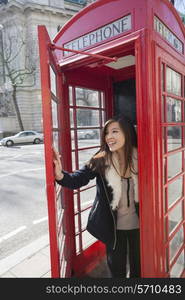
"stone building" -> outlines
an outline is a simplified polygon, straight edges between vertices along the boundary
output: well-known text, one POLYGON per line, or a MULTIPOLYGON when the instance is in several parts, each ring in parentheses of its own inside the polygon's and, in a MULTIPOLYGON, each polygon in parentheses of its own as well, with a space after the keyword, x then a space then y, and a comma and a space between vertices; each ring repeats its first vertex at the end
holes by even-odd
POLYGON ((0 129, 1 135, 5 136, 10 133, 19 132, 21 128, 13 96, 16 96, 16 100, 20 114, 22 124, 24 130, 33 130, 42 131, 42 109, 41 100, 40 77, 39 67, 38 42, 37 26, 41 24, 46 26, 52 40, 60 29, 69 19, 86 5, 94 1, 78 0, 0 0, 0 89, 0 129), (8 58, 10 63, 7 64, 8 58))

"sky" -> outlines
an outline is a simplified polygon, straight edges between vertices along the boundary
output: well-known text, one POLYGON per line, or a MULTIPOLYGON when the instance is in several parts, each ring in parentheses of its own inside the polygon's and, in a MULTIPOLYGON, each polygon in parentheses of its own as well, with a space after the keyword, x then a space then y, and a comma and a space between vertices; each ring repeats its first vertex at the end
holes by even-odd
POLYGON ((175 0, 175 5, 176 9, 183 13, 184 15, 185 13, 185 0, 175 0))

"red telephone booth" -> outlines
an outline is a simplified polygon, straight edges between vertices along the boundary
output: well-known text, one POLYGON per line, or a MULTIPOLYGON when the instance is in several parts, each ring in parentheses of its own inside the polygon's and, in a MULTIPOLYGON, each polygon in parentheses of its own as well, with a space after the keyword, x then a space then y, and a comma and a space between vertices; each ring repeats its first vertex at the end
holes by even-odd
POLYGON ((88 186, 74 191, 59 187, 54 181, 52 155, 52 144, 61 152, 64 169, 70 172, 79 168, 99 149, 101 129, 106 119, 116 114, 124 113, 132 119, 137 127, 138 142, 140 218, 141 253, 142 277, 184 277, 185 255, 185 55, 184 51, 185 35, 185 28, 177 12, 168 0, 99 0, 88 6, 76 15, 62 28, 53 41, 51 41, 44 26, 39 26, 39 36, 45 148, 46 174, 51 254, 52 277, 76 277, 83 276, 99 264, 105 253, 104 245, 92 237, 86 230, 86 221, 95 196, 95 183, 91 182, 88 186))

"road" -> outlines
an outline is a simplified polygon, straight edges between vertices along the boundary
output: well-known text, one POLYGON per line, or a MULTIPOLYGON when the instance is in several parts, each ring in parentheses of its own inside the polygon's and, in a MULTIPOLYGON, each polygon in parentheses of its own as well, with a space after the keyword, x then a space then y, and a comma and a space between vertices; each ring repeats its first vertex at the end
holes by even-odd
MULTIPOLYGON (((0 222, 0 259, 4 258, 32 242, 38 238, 48 233, 48 222, 47 201, 45 183, 44 144, 40 144, 38 145, 25 145, 9 147, 0 146, 0 163, 1 167, 0 180, 1 184, 0 193, 0 209, 1 213, 0 222)), ((97 151, 95 148, 91 150, 86 150, 79 154, 80 166, 85 162, 97 151)), ((82 199, 82 206, 87 205, 94 200, 95 191, 83 192, 82 199)), ((79 147, 93 146, 98 144, 98 140, 79 140, 79 147)), ((88 212, 82 214, 82 223, 85 225, 88 216, 88 212)))
POLYGON ((4 258, 30 243, 43 235, 48 233, 47 212, 47 205, 45 183, 44 151, 44 144, 40 144, 38 145, 28 145, 9 147, 10 148, 0 146, 0 161, 1 169, 0 178, 1 186, 0 209, 1 213, 0 224, 0 259, 4 258))

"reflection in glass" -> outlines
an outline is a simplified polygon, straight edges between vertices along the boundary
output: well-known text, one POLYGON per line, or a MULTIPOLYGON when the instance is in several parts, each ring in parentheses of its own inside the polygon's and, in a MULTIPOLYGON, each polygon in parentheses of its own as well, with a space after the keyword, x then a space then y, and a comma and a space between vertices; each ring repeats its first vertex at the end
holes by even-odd
POLYGON ((178 178, 173 182, 168 185, 168 207, 170 207, 174 202, 182 197, 183 188, 182 190, 183 184, 183 178, 182 176, 178 178))
POLYGON ((77 195, 75 192, 73 195, 74 196, 73 200, 74 204, 74 208, 75 214, 78 210, 79 212, 78 208, 77 195))
POLYGON ((163 140, 163 152, 166 153, 167 151, 167 139, 166 132, 167 134, 167 129, 168 128, 164 127, 162 129, 163 136, 162 134, 163 140))
POLYGON ((163 96, 162 99, 162 121, 165 122, 165 96, 163 96))
POLYGON ((100 146, 99 134, 99 130, 95 130, 97 129, 93 130, 82 130, 84 131, 78 130, 78 148, 92 147, 96 146, 100 146))
POLYGON ((57 204, 57 216, 58 224, 60 224, 64 215, 64 209, 62 207, 61 199, 58 199, 57 204))
POLYGON ((181 96, 181 75, 170 68, 168 66, 166 69, 166 80, 167 88, 167 92, 180 96, 181 96))
POLYGON ((91 157, 99 150, 97 149, 86 149, 88 150, 83 150, 79 151, 79 168, 81 168, 84 164, 88 162, 91 157))
POLYGON ((50 67, 50 81, 51 89, 52 93, 56 96, 56 76, 51 66, 50 67))
POLYGON ((73 128, 74 128, 74 120, 73 109, 70 109, 70 127, 73 128))
MULTIPOLYGON (((99 130, 97 129, 84 129, 82 130, 78 130, 77 132, 78 140, 82 140, 86 139, 90 140, 93 139, 97 139, 95 140, 99 139, 99 130)), ((97 144, 97 141, 96 142, 97 144)))
POLYGON ((182 202, 181 202, 179 203, 178 203, 176 207, 171 210, 173 211, 170 211, 168 221, 169 219, 169 233, 171 233, 177 224, 181 221, 183 216, 182 215, 182 202))
POLYGON ((81 226, 82 230, 86 228, 87 223, 90 210, 89 208, 88 210, 86 210, 82 212, 81 213, 81 226))
POLYGON ((75 143, 74 134, 74 130, 71 130, 71 142, 72 150, 76 149, 75 148, 75 143))
POLYGON ((174 256, 180 248, 182 245, 184 241, 183 235, 184 236, 183 232, 183 228, 181 226, 181 229, 176 233, 174 237, 170 242, 170 262, 174 256))
POLYGON ((105 111, 102 111, 102 125, 104 125, 106 120, 106 118, 105 111))
POLYGON ((167 129, 167 143, 168 151, 169 151, 182 147, 182 128, 177 126, 168 126, 167 129))
POLYGON ((167 205, 167 188, 164 188, 163 193, 164 200, 163 198, 164 202, 163 200, 164 204, 164 211, 166 212, 168 208, 167 205))
POLYGON ((182 152, 180 152, 169 156, 168 159, 168 178, 172 178, 173 177, 179 173, 182 172, 182 152))
POLYGON ((79 215, 77 215, 79 214, 75 215, 75 233, 78 233, 79 231, 79 215))
POLYGON ((181 122, 182 120, 182 102, 178 100, 174 99, 170 97, 167 97, 167 122, 181 122))
POLYGON ((184 251, 182 251, 182 252, 172 268, 170 272, 170 277, 172 278, 176 278, 180 277, 182 272, 184 269, 185 262, 184 255, 184 251))
POLYGON ((99 111, 97 110, 81 109, 77 109, 77 125, 78 127, 89 126, 99 126, 99 111))
POLYGON ((52 101, 52 124, 53 128, 58 128, 58 122, 57 107, 57 103, 54 101, 52 101))
MULTIPOLYGON (((89 206, 92 205, 93 202, 95 198, 96 192, 96 187, 92 187, 92 188, 86 190, 82 192, 80 192, 81 205, 81 209, 84 209, 89 206)), ((85 187, 87 186, 83 187, 81 188, 87 188, 85 187)))
POLYGON ((105 108, 105 97, 103 92, 101 92, 101 107, 104 108, 105 108))
POLYGON ((69 86, 69 103, 72 107, 73 103, 72 92, 72 88, 73 87, 69 86))
POLYGON ((165 91, 164 80, 164 64, 162 64, 161 67, 161 77, 162 83, 161 81, 162 87, 162 91, 165 91))
POLYGON ((76 235, 75 239, 76 245, 76 254, 79 254, 80 253, 80 249, 79 242, 80 244, 79 235, 76 235))
POLYGON ((72 153, 72 168, 73 172, 77 170, 76 166, 76 162, 75 158, 76 156, 74 150, 72 153))
POLYGON ((53 145, 55 149, 59 151, 59 133, 56 131, 54 131, 53 134, 53 145))
POLYGON ((99 107, 99 92, 97 91, 92 90, 88 89, 80 88, 75 88, 76 94, 76 105, 79 106, 95 107, 99 107))
POLYGON ((164 166, 163 171, 163 183, 165 184, 167 181, 166 175, 167 171, 167 159, 165 158, 163 158, 163 168, 164 166))
POLYGON ((82 232, 82 238, 83 250, 84 250, 97 241, 97 239, 95 238, 90 234, 86 231, 82 232))

